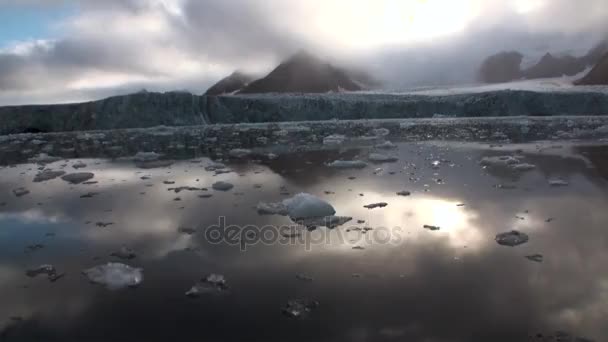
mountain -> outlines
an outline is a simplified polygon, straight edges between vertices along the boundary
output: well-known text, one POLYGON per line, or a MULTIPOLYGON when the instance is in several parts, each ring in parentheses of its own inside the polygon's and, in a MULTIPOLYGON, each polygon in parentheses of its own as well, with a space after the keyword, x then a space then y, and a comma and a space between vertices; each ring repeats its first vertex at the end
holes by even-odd
POLYGON ((574 84, 581 85, 608 85, 608 52, 603 57, 586 76, 585 76, 574 84))
POLYGON ((241 94, 264 93, 276 92, 281 93, 291 92, 294 93, 321 93, 344 90, 351 91, 362 90, 363 86, 352 77, 349 72, 343 69, 335 67, 330 64, 325 62, 320 59, 305 52, 299 52, 278 66, 264 78, 252 82, 237 93, 241 94))
POLYGON ((567 55, 559 57, 556 57, 549 53, 546 53, 540 60, 538 63, 522 72, 523 76, 527 79, 545 78, 556 77, 560 77, 564 75, 571 76, 584 71, 587 66, 586 62, 586 58, 578 58, 567 55))
POLYGON ((536 64, 529 68, 521 71, 521 63, 524 56, 520 53, 515 51, 503 52, 490 56, 484 60, 480 68, 479 77, 480 81, 487 83, 496 83, 507 82, 522 78, 529 79, 560 77, 564 75, 570 76, 575 75, 596 64, 601 59, 604 54, 608 53, 608 40, 604 40, 597 44, 591 49, 584 56, 578 57, 567 55, 557 57, 547 52, 536 64))
POLYGON ((216 95, 229 94, 233 93, 243 88, 253 81, 254 79, 253 77, 243 73, 239 71, 235 71, 230 75, 224 78, 212 86, 206 91, 204 95, 208 95, 212 96, 216 95))
POLYGON ((482 64, 479 73, 479 80, 486 83, 498 83, 507 82, 521 78, 521 72, 520 67, 523 57, 521 53, 514 51, 508 52, 501 52, 486 58, 482 64))

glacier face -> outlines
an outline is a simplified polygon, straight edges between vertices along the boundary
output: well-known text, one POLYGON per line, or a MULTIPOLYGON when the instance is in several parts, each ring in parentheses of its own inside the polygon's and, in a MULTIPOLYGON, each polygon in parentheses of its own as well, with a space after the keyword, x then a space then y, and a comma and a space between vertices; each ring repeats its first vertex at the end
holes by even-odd
POLYGON ((333 120, 452 117, 538 116, 575 115, 608 115, 608 93, 600 89, 586 88, 588 90, 566 91, 491 90, 485 92, 428 94, 424 93, 402 93, 398 94, 357 92, 349 93, 303 94, 271 94, 216 96, 199 96, 186 93, 140 93, 77 104, 0 107, 0 134, 72 131, 85 130, 102 130, 124 128, 142 128, 162 125, 169 126, 185 126, 215 123, 244 123, 333 120))

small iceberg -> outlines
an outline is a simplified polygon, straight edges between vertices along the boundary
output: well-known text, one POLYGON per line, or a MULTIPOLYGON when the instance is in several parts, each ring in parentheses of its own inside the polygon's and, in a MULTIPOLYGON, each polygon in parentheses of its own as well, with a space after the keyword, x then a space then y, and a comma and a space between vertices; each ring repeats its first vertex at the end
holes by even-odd
POLYGON ((103 285, 112 290, 120 289, 128 287, 137 287, 143 280, 143 269, 132 267, 128 265, 120 263, 108 263, 104 265, 100 265, 84 270, 83 273, 92 283, 103 285))
POLYGON ((30 193, 31 192, 27 189, 23 187, 20 187, 12 190, 13 194, 17 197, 21 197, 30 193))
POLYGON ((94 174, 89 172, 80 172, 76 173, 73 173, 67 174, 61 177, 61 179, 69 183, 74 184, 79 184, 84 182, 94 177, 94 174))
POLYGON ((300 193, 292 197, 285 200, 281 203, 285 206, 288 214, 292 219, 302 219, 331 216, 335 214, 335 210, 331 204, 313 195, 306 193, 300 193))
POLYGON ((217 191, 227 191, 231 190, 234 186, 233 184, 227 182, 219 181, 212 185, 212 188, 217 191))
POLYGON ((135 251, 130 248, 126 246, 122 246, 119 250, 116 251, 111 253, 110 256, 116 257, 122 259, 130 260, 136 257, 136 255, 135 251))
POLYGON ((66 172, 65 171, 57 170, 43 170, 43 171, 37 174, 34 178, 33 182, 42 182, 54 179, 62 176, 66 174, 66 172))
POLYGON ((319 306, 319 302, 311 300, 303 299, 291 299, 287 303, 282 309, 283 314, 291 318, 297 318, 295 319, 305 318, 315 309, 319 306))
POLYGON ((30 162, 34 163, 43 164, 47 164, 55 162, 61 160, 62 158, 49 155, 45 153, 41 153, 29 159, 30 162))
POLYGON ((186 296, 194 298, 207 294, 218 294, 223 293, 228 290, 228 287, 224 276, 220 274, 210 274, 202 279, 193 286, 185 294, 186 296))
POLYGON ((398 158, 392 156, 388 156, 383 154, 377 153, 370 153, 368 157, 368 158, 371 162, 380 163, 394 162, 398 161, 398 158))
POLYGON ((326 164, 328 167, 340 169, 361 169, 366 167, 367 165, 368 164, 363 161, 359 160, 336 160, 334 161, 326 164))
POLYGON ((346 139, 347 138, 343 135, 335 134, 327 136, 323 140, 323 144, 326 145, 339 145, 343 143, 346 139))
POLYGON ((229 156, 235 158, 243 158, 247 157, 252 154, 252 151, 248 149, 242 149, 236 148, 238 149, 233 149, 228 152, 229 156))
POLYGON ((364 208, 371 209, 378 208, 382 208, 387 206, 389 204, 385 202, 377 202, 379 203, 374 203, 366 205, 364 205, 364 208))
POLYGON ((495 239, 498 244, 501 245, 514 247, 515 246, 528 242, 529 238, 527 234, 520 232, 516 230, 511 231, 502 233, 496 235, 495 239))
POLYGON ((162 155, 158 153, 154 152, 138 152, 138 153, 134 155, 132 159, 136 162, 146 162, 155 161, 159 159, 162 155))

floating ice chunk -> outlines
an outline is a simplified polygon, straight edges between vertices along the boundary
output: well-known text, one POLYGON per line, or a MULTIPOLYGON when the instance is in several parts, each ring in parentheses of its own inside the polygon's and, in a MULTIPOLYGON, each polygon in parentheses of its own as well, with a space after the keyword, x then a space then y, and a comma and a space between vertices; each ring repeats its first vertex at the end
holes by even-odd
POLYGON ((155 161, 162 157, 162 154, 161 154, 154 152, 138 152, 138 153, 134 155, 132 159, 137 162, 146 162, 155 161))
POLYGON ((23 187, 19 187, 21 188, 17 188, 13 190, 12 190, 14 195, 18 197, 21 197, 30 193, 31 192, 27 189, 23 187))
POLYGON ((182 186, 180 187, 172 188, 168 188, 168 191, 173 191, 176 193, 178 193, 182 191, 200 191, 203 189, 196 187, 186 186, 182 186))
POLYGON ((423 228, 433 231, 441 230, 439 226, 428 225, 424 225, 423 228))
POLYGON ((236 148, 238 149, 233 149, 229 151, 229 155, 234 158, 244 158, 250 155, 251 155, 252 151, 248 149, 240 149, 236 148))
POLYGON ((171 166, 174 162, 171 160, 150 160, 148 161, 136 161, 135 163, 137 168, 146 169, 159 168, 171 166))
POLYGON ((81 161, 79 161, 74 164, 71 166, 75 169, 78 169, 87 167, 87 164, 86 164, 81 161))
POLYGON ((312 277, 302 273, 295 275, 296 279, 307 282, 312 282, 314 279, 312 277))
POLYGON ((479 163, 483 166, 488 166, 492 167, 499 166, 507 166, 520 163, 520 161, 517 157, 506 155, 502 155, 504 156, 500 156, 486 157, 482 158, 479 163))
POLYGON ((377 202, 379 203, 374 203, 366 205, 364 205, 364 208, 371 209, 378 208, 382 208, 387 206, 388 204, 385 202, 377 202))
POLYGON ((400 191, 396 193, 399 196, 409 196, 412 194, 410 193, 412 192, 408 191, 403 190, 405 191, 400 191))
POLYGON ((95 174, 88 172, 81 172, 77 173, 72 173, 62 176, 61 179, 69 183, 75 184, 79 184, 93 178, 95 174))
POLYGON ((381 163, 388 162, 394 162, 398 161, 398 158, 392 156, 388 156, 383 154, 377 153, 370 153, 368 157, 369 160, 373 162, 381 163))
POLYGON ((373 129, 372 134, 373 132, 373 135, 382 137, 390 134, 390 132, 388 129, 384 128, 376 128, 378 129, 373 129))
POLYGON ((137 256, 136 255, 135 251, 130 248, 126 246, 122 246, 119 250, 111 253, 110 256, 113 256, 121 259, 125 259, 129 260, 134 258, 137 256))
POLYGON ((225 164, 217 162, 212 162, 212 163, 206 166, 205 165, 205 170, 208 171, 215 171, 225 169, 228 167, 225 164))
POLYGON ((297 319, 302 318, 306 318, 312 311, 314 309, 318 307, 319 303, 316 301, 304 299, 292 299, 294 300, 289 300, 282 310, 283 314, 291 318, 295 318, 297 319))
POLYGON ((511 165, 511 168, 517 171, 529 171, 535 169, 536 167, 535 165, 527 163, 517 163, 519 164, 515 164, 511 165))
POLYGON ((56 268, 52 265, 48 264, 44 264, 37 267, 29 269, 25 272, 28 277, 35 277, 39 275, 44 274, 48 276, 55 275, 56 273, 56 268))
POLYGON ((306 193, 299 193, 291 198, 285 199, 282 203, 287 209, 288 215, 293 219, 317 218, 335 215, 335 209, 327 202, 313 195, 306 193))
POLYGON ((526 243, 529 239, 528 235, 520 232, 516 230, 511 231, 502 233, 496 235, 495 239, 498 244, 506 246, 511 246, 511 247, 526 243))
POLYGON ((568 182, 562 179, 558 178, 556 178, 548 180, 549 185, 553 187, 568 186, 569 184, 568 182))
POLYGON ((358 160, 336 160, 332 162, 327 164, 326 165, 333 168, 344 169, 359 169, 364 168, 368 165, 364 161, 358 160))
POLYGON ((261 202, 257 205, 256 209, 259 215, 288 215, 288 210, 286 206, 281 202, 274 203, 272 202, 261 202))
POLYGON ((61 160, 62 158, 49 155, 45 153, 41 153, 29 159, 29 161, 33 163, 44 164, 52 163, 61 160))
POLYGON ((227 191, 231 190, 234 186, 233 184, 227 182, 219 181, 213 184, 212 183, 212 188, 217 191, 227 191))
POLYGON ((225 292, 228 288, 226 281, 224 276, 220 274, 211 274, 206 277, 202 279, 193 286, 184 295, 195 298, 205 294, 217 294, 225 292))
POLYGON ((108 263, 104 265, 100 265, 84 270, 83 273, 92 283, 101 284, 112 290, 128 287, 134 287, 140 284, 143 280, 143 268, 136 268, 120 263, 108 263))
POLYGON ((42 182, 54 179, 58 177, 62 176, 66 174, 66 172, 61 170, 44 170, 36 175, 34 178, 33 182, 42 182))
POLYGON ((380 149, 394 149, 398 147, 390 141, 385 141, 385 142, 375 145, 375 148, 380 149))
POLYGON ((321 217, 317 217, 301 219, 297 219, 296 223, 300 224, 310 229, 318 227, 326 227, 332 229, 336 227, 340 226, 352 220, 352 217, 342 216, 338 216, 330 215, 332 216, 321 217))
POLYGON ((543 262, 543 255, 539 254, 532 254, 534 255, 529 255, 525 256, 525 258, 532 261, 539 262, 539 263, 543 262))
POLYGON ((339 145, 343 143, 346 139, 347 138, 343 135, 335 134, 327 136, 323 140, 323 144, 326 145, 339 145))

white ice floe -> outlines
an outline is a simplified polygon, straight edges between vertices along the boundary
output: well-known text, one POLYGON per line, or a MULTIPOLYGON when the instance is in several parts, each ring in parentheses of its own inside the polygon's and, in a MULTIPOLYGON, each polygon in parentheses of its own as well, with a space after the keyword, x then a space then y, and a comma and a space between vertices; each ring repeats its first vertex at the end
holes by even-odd
POLYGON ((94 174, 89 172, 80 172, 76 173, 73 173, 67 174, 61 177, 61 179, 69 183, 75 184, 79 184, 84 182, 94 177, 94 174))
POLYGON ((378 129, 374 129, 372 132, 375 136, 379 136, 381 137, 386 136, 390 134, 390 132, 388 129, 384 128, 376 128, 378 129))
POLYGON ((398 147, 390 141, 383 141, 385 142, 375 145, 375 148, 380 149, 394 149, 398 147))
POLYGON ((521 161, 521 157, 507 155, 498 156, 486 157, 482 158, 479 163, 483 166, 493 168, 505 168, 510 169, 516 171, 528 171, 532 170, 536 168, 536 166, 532 164, 523 162, 521 161))
POLYGON ((398 161, 398 158, 392 156, 388 156, 383 154, 377 153, 370 153, 368 157, 369 160, 373 162, 381 163, 388 162, 394 162, 398 161))
POLYGON ((548 184, 553 187, 555 187, 568 186, 569 184, 567 181, 559 178, 556 178, 548 180, 548 184))
POLYGON ((79 161, 74 164, 71 166, 75 169, 78 169, 87 167, 87 164, 86 164, 81 161, 79 161))
POLYGON ((325 164, 329 167, 341 169, 359 169, 364 168, 368 165, 364 161, 358 160, 335 160, 335 161, 325 164))
POLYGON ((283 307, 282 312, 287 316, 291 318, 305 318, 311 313, 313 309, 317 308, 320 304, 316 301, 303 299, 294 299, 288 301, 286 305, 283 307))
POLYGON ((323 140, 323 144, 326 145, 339 145, 343 143, 346 139, 347 138, 343 135, 335 134, 327 136, 323 140))
POLYGON ((237 148, 229 151, 228 155, 234 158, 244 158, 252 154, 252 151, 248 149, 245 149, 237 148))
POLYGON ((132 267, 128 265, 120 263, 107 263, 107 264, 95 266, 91 268, 84 270, 83 273, 92 283, 101 284, 112 290, 130 287, 134 287, 140 284, 143 280, 143 269, 132 267))

